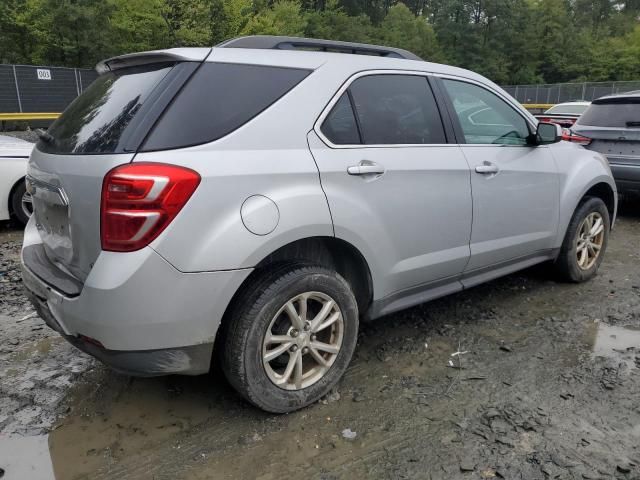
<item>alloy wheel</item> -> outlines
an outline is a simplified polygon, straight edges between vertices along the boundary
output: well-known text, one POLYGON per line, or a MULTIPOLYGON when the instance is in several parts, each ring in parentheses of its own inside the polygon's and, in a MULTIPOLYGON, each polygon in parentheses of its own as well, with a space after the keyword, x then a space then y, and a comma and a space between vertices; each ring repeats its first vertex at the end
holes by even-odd
POLYGON ((320 292, 305 292, 290 299, 281 307, 271 321, 264 336, 262 352, 264 368, 270 380, 277 386, 286 390, 299 390, 310 386, 322 379, 335 361, 341 348, 344 332, 344 319, 338 304, 329 296, 320 292))
POLYGON ((597 212, 593 212, 586 216, 579 227, 576 242, 576 253, 578 266, 583 270, 589 270, 595 264, 599 257, 603 246, 605 233, 604 230, 604 221, 602 215, 597 212))

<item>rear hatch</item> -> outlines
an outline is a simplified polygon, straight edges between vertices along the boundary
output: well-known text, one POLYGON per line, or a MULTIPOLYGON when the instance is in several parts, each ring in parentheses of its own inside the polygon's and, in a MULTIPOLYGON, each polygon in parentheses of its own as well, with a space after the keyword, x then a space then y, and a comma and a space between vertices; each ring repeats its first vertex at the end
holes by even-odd
POLYGON ((575 133, 593 139, 587 148, 601 153, 607 157, 611 164, 624 165, 640 165, 640 96, 623 97, 607 97, 595 101, 580 118, 572 129, 575 133))
POLYGON ((153 125, 172 99, 209 53, 211 49, 178 49, 123 56, 101 63, 98 67, 101 76, 75 100, 40 139, 29 160, 27 183, 33 194, 35 223, 41 237, 47 257, 56 265, 82 282, 86 279, 101 250, 100 229, 100 208, 102 183, 106 174, 116 166, 131 162, 136 152, 153 125))

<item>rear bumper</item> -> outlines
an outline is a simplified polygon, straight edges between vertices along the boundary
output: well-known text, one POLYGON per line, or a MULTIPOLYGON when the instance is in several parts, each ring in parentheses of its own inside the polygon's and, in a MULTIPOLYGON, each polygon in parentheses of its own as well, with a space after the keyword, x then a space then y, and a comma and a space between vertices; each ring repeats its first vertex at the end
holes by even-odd
POLYGON ((47 277, 42 274, 43 268, 58 268, 52 265, 43 266, 35 255, 25 255, 23 247, 23 280, 31 299, 44 321, 76 346, 122 372, 139 375, 184 374, 199 374, 208 371, 215 337, 223 315, 232 297, 251 270, 247 269, 220 272, 184 273, 178 271, 150 248, 126 254, 102 252, 89 275, 76 296, 65 295, 55 284, 56 273, 47 277))
POLYGON ((640 193, 640 158, 638 158, 637 164, 618 164, 610 162, 612 173, 616 182, 617 188, 620 193, 630 192, 635 192, 640 193))
POLYGON ((47 325, 58 332, 70 343, 80 350, 96 358, 117 372, 127 375, 142 377, 147 377, 171 374, 196 375, 207 373, 209 369, 213 350, 213 343, 182 347, 153 350, 127 351, 106 349, 80 336, 71 336, 66 334, 49 309, 45 300, 28 291, 28 296, 35 307, 39 315, 47 325))

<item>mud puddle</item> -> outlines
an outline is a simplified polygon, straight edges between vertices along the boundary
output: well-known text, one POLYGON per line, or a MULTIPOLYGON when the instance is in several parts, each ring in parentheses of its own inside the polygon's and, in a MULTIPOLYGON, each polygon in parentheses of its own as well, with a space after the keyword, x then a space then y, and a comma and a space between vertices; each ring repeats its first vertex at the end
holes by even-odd
POLYGON ((623 364, 628 369, 640 368, 640 326, 631 325, 621 326, 609 325, 605 323, 597 322, 594 328, 596 330, 593 351, 593 357, 608 358, 619 364, 623 364))

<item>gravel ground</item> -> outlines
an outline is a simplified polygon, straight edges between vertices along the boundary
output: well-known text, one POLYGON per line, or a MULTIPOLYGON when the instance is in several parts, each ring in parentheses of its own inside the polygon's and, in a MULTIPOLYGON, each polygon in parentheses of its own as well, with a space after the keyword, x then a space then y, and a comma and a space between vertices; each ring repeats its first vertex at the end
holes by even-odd
POLYGON ((4 135, 11 136, 18 138, 35 143, 38 141, 38 137, 37 133, 33 130, 26 130, 24 131, 0 131, 0 135, 4 135))
POLYGON ((363 325, 355 359, 339 386, 319 404, 289 415, 268 415, 245 404, 216 372, 208 376, 135 379, 115 374, 66 343, 42 324, 22 295, 18 268, 20 231, 0 224, 0 477, 4 468, 6 479, 20 478, 25 468, 34 468, 28 478, 91 479, 245 478, 276 479, 285 476, 314 479, 404 478, 429 479, 640 479, 640 203, 626 205, 614 232, 600 273, 593 281, 579 285, 555 283, 542 266, 363 325))

